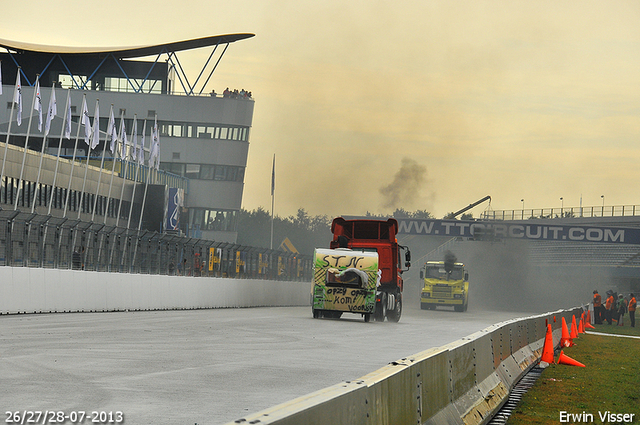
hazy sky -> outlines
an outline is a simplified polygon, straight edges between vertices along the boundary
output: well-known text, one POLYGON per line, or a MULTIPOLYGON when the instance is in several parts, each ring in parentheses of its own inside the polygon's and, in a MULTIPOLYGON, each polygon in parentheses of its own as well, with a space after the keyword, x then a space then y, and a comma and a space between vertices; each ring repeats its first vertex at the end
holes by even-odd
MULTIPOLYGON (((581 194, 585 206, 610 205, 640 205, 640 1, 478 1, 424 0, 392 2, 371 0, 339 1, 170 1, 136 2, 117 0, 106 2, 67 1, 63 3, 35 0, 27 8, 19 2, 4 2, 0 19, 0 38, 53 45, 100 46, 124 46, 157 43, 236 32, 253 32, 257 36, 231 45, 208 86, 220 92, 226 87, 251 90, 256 100, 243 203, 244 208, 270 207, 270 181, 272 154, 277 154, 276 214, 287 217, 303 207, 312 214, 349 215, 369 212, 388 213, 399 206, 409 210, 425 209, 440 217, 491 194, 493 209, 520 209, 525 198, 525 208, 559 208, 563 197, 565 207, 579 206, 581 194)), ((195 78, 211 50, 202 49, 178 56, 195 78)), ((485 208, 481 205, 473 211, 476 216, 485 208)))

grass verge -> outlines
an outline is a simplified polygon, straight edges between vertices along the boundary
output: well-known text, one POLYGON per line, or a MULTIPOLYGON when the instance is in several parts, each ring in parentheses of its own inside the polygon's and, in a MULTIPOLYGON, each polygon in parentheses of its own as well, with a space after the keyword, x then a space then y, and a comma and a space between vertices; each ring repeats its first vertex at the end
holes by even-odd
POLYGON ((605 423, 640 424, 640 339, 609 336, 605 334, 640 336, 639 324, 634 328, 629 327, 627 315, 625 321, 627 326, 621 327, 613 325, 595 325, 596 329, 590 330, 591 334, 581 334, 574 340, 575 346, 564 349, 564 354, 584 364, 587 367, 581 367, 553 364, 546 369, 536 383, 525 395, 508 420, 506 425, 578 423, 605 423), (618 416, 601 419, 608 412, 614 414, 626 414, 627 416, 618 416))

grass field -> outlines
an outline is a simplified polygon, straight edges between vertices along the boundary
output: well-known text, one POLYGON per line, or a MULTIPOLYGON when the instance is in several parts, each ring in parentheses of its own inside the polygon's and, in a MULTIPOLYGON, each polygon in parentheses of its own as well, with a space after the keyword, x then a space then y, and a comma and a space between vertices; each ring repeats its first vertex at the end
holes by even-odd
POLYGON ((640 338, 628 338, 608 335, 606 334, 624 335, 640 337, 640 324, 636 323, 636 328, 629 327, 628 314, 625 318, 625 326, 605 325, 598 325, 587 334, 581 334, 574 341, 575 345, 564 349, 564 354, 584 364, 586 368, 552 363, 542 374, 534 386, 524 396, 521 402, 508 420, 507 425, 533 424, 588 423, 600 424, 605 423, 640 424, 640 338))

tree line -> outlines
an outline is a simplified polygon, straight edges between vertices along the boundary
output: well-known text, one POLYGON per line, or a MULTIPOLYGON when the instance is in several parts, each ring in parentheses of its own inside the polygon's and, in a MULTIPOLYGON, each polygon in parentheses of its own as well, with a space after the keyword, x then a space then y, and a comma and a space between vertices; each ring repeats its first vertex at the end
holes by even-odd
MULTIPOLYGON (((301 254, 312 255, 315 247, 328 247, 332 237, 330 228, 333 217, 322 215, 311 216, 304 208, 300 208, 295 215, 284 217, 274 216, 273 225, 273 248, 277 250, 286 237, 301 254)), ((271 244, 271 217, 270 212, 261 207, 250 211, 242 209, 239 214, 238 221, 238 232, 237 243, 247 246, 269 248, 271 244)), ((397 218, 431 219, 435 218, 431 213, 425 210, 409 211, 402 209, 396 209, 391 216, 397 218)), ((380 215, 367 212, 365 216, 373 218, 387 218, 389 215, 380 215)))

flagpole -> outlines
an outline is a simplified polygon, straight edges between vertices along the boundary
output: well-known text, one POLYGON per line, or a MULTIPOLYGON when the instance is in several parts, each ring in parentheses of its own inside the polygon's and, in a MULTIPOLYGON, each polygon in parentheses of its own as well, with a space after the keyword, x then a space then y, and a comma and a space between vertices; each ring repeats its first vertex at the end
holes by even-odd
POLYGON ((86 94, 83 94, 82 110, 78 121, 77 132, 74 148, 71 169, 69 177, 68 188, 66 195, 65 204, 63 214, 63 218, 66 218, 66 214, 70 195, 72 182, 73 172, 75 166, 77 149, 79 138, 80 130, 84 108, 86 104, 86 94))
MULTIPOLYGON (((70 89, 68 89, 65 111, 62 127, 60 135, 59 143, 53 180, 52 187, 55 192, 56 188, 56 182, 61 151, 63 135, 65 131, 67 123, 67 112, 69 108, 70 98, 70 89)), ((53 199, 54 197, 52 192, 49 202, 48 210, 47 214, 50 215, 52 206, 53 199)))
MULTIPOLYGON (((20 177, 18 182, 18 186, 16 192, 16 198, 14 208, 14 210, 17 210, 18 203, 20 195, 21 186, 23 182, 23 173, 26 160, 26 156, 30 134, 30 131, 32 122, 33 112, 35 104, 36 96, 38 90, 34 87, 34 92, 32 106, 30 113, 29 121, 28 125, 27 132, 23 154, 23 158, 22 163, 20 177)), ((36 75, 36 86, 40 85, 39 84, 39 74, 36 75)))
MULTIPOLYGON (((115 130, 115 121, 109 124, 113 127, 109 131, 111 135, 112 141, 111 139, 110 151, 112 155, 112 167, 110 181, 108 197, 110 203, 110 199, 115 171, 116 155, 117 150, 118 152, 117 145, 117 138, 118 136, 115 130), (112 142, 114 142, 114 135, 116 144, 112 142)), ((124 118, 124 111, 121 111, 121 123, 124 118)), ((107 214, 105 214, 104 222, 106 225, 107 214)), ((118 217, 116 217, 116 228, 118 224, 118 217)), ((111 120, 111 114, 114 110, 111 110, 110 115, 111 120)))
MULTIPOLYGON (((86 184, 90 155, 93 143, 91 135, 88 139, 85 136, 85 141, 88 145, 87 150, 87 158, 81 194, 80 196, 78 212, 77 219, 80 219, 81 211, 82 213, 83 200, 86 184)), ((94 112, 94 121, 99 120, 98 109, 98 99, 96 99, 96 108, 94 112)), ((87 135, 86 128, 85 129, 85 135, 87 135)))
MULTIPOLYGON (((36 201, 39 190, 39 185, 43 160, 44 153, 46 145, 47 139, 50 129, 50 125, 53 118, 57 112, 57 110, 54 85, 52 85, 52 90, 49 105, 47 112, 47 122, 45 128, 45 133, 43 139, 41 150, 41 154, 36 183, 35 187, 33 203, 32 204, 31 213, 34 213, 36 201)), ((52 185, 52 190, 54 187, 52 185)))
POLYGON ((270 249, 273 249, 273 239, 274 217, 274 204, 275 182, 275 155, 274 153, 273 160, 272 171, 271 194, 271 234, 270 249))
POLYGON ((157 133, 156 135, 157 129, 157 114, 154 121, 154 126, 151 133, 151 146, 150 155, 148 163, 148 171, 143 198, 141 210, 138 227, 138 233, 140 230, 145 206, 146 202, 147 190, 152 170, 152 157, 154 162, 156 161, 154 155, 154 143, 156 143, 157 133))
MULTIPOLYGON (((157 113, 154 119, 154 125, 151 132, 150 155, 148 163, 148 171, 143 198, 141 210, 137 232, 138 237, 139 237, 141 229, 142 220, 146 202, 147 191, 153 168, 152 165, 152 159, 155 164, 159 159, 156 154, 156 146, 158 149, 158 155, 159 153, 159 146, 157 146, 158 141, 157 124, 157 113)), ((137 253, 137 248, 138 244, 137 243, 134 249, 133 258, 131 264, 130 270, 133 270, 133 265, 136 259, 137 253)), ((123 259, 124 261, 124 254, 123 259)))
MULTIPOLYGON (((107 138, 105 138, 104 146, 103 148, 100 167, 99 174, 96 191, 96 196, 95 196, 93 209, 91 221, 94 221, 97 204, 98 199, 99 195, 99 191, 101 182, 101 177, 104 166, 105 155, 107 147, 107 138)), ((96 127, 96 131, 100 132, 99 131, 99 123, 96 127)), ((110 200, 107 198, 107 202, 110 200)), ((105 218, 106 216, 106 210, 105 212, 105 218)), ((99 120, 99 116, 97 119, 99 120)))
POLYGON ((134 179, 134 184, 132 194, 128 219, 127 224, 127 228, 131 227, 130 226, 135 195, 137 184, 137 180, 140 167, 144 162, 144 141, 146 129, 146 117, 143 123, 143 129, 141 143, 139 146, 139 151, 136 146, 136 157, 135 159, 137 164, 134 179), (140 161, 140 155, 142 155, 142 161, 140 161))
MULTIPOLYGON (((121 211, 122 204, 125 185, 129 162, 128 159, 129 156, 126 151, 126 145, 128 145, 128 140, 125 146, 123 141, 123 153, 125 153, 125 167, 123 175, 123 180, 121 188, 121 192, 119 200, 118 217, 119 218, 121 211)), ((135 136, 137 140, 137 114, 134 114, 134 119, 132 129, 132 139, 133 141, 135 136)))
POLYGON ((14 93, 8 126, 7 135, 5 139, 5 148, 2 165, 2 168, 0 172, 0 188, 4 187, 4 174, 10 135, 15 106, 15 99, 18 95, 18 92, 21 91, 20 84, 20 76, 21 68, 18 66, 16 80, 16 84, 14 89, 14 93))

